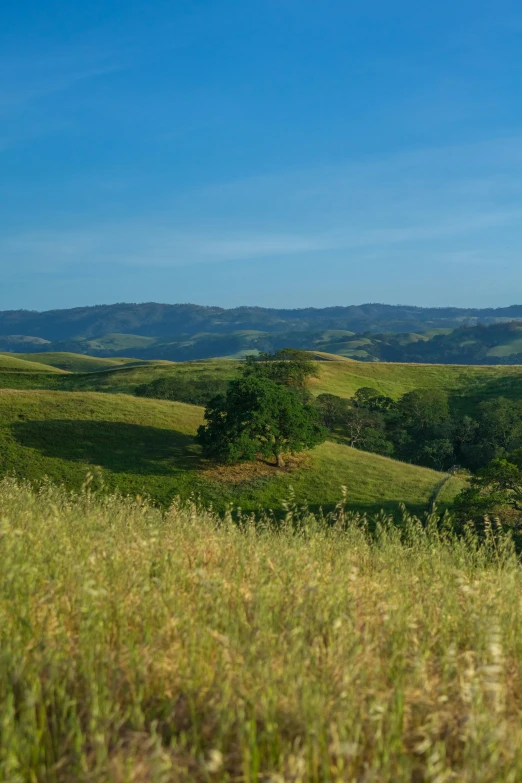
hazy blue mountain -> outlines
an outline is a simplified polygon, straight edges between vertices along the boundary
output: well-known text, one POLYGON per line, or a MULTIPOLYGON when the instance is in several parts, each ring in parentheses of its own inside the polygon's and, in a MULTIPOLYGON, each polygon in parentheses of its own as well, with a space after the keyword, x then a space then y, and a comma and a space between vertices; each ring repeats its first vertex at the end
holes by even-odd
POLYGON ((493 309, 425 308, 410 306, 371 304, 343 306, 318 309, 310 308, 291 310, 254 307, 241 307, 228 309, 187 304, 163 304, 153 303, 133 304, 123 303, 40 312, 20 310, 0 312, 0 336, 21 335, 37 337, 53 342, 81 338, 91 338, 109 333, 127 333, 159 338, 200 332, 219 333, 243 330, 258 330, 268 332, 338 329, 360 332, 422 332, 433 328, 448 327, 455 328, 465 323, 491 323, 501 320, 522 319, 522 305, 493 309))
POLYGON ((522 327, 515 319, 522 319, 522 305, 493 309, 428 308, 372 304, 292 310, 245 307, 227 309, 186 304, 125 304, 118 304, 38 312, 20 310, 0 312, 0 350, 24 353, 47 351, 68 351, 99 356, 130 356, 178 361, 223 356, 240 356, 253 351, 271 351, 288 346, 339 354, 364 361, 400 361, 456 363, 518 363, 522 355, 522 327))

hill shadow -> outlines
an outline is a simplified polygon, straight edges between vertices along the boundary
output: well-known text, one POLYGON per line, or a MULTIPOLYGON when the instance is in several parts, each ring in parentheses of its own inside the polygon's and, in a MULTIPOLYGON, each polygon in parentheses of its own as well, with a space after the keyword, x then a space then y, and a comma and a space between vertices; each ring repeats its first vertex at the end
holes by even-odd
POLYGON ((115 472, 140 474, 171 475, 174 470, 192 471, 199 467, 200 459, 199 449, 192 436, 169 430, 121 422, 84 420, 28 420, 14 423, 10 428, 14 438, 22 446, 34 449, 44 456, 70 461, 84 462, 97 465, 115 472))

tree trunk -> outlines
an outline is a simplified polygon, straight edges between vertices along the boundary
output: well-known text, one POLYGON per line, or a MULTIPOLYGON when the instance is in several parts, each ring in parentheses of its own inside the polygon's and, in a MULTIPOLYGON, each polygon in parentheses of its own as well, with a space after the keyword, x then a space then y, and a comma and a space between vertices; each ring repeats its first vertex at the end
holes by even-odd
POLYGON ((285 464, 282 454, 279 452, 277 453, 276 454, 276 459, 277 467, 282 468, 286 465, 285 464))

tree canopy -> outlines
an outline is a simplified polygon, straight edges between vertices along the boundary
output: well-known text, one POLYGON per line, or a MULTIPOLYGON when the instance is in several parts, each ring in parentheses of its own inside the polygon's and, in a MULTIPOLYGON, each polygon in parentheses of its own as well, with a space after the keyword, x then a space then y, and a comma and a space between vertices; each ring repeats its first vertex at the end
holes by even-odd
POLYGON ((246 360, 244 374, 266 378, 280 384, 303 390, 309 377, 317 377, 318 373, 317 367, 306 351, 290 348, 277 350, 273 354, 261 353, 256 356, 249 356, 246 360))
POLYGON ((198 439, 206 456, 217 461, 234 462, 254 460, 258 454, 266 458, 273 457, 279 467, 284 467, 284 453, 295 453, 319 444, 326 439, 326 431, 319 422, 317 412, 314 407, 303 402, 295 391, 262 375, 246 373, 243 377, 231 382, 226 395, 218 395, 210 401, 205 411, 205 424, 198 429, 198 439))
POLYGON ((375 411, 387 411, 392 409, 395 407, 395 403, 390 397, 383 395, 375 389, 371 387, 360 387, 355 393, 353 399, 353 404, 357 407, 375 411))
POLYGON ((454 511, 457 517, 464 522, 472 520, 480 524, 486 516, 495 516, 518 526, 522 516, 522 456, 521 452, 515 452, 509 460, 505 458, 495 458, 486 467, 481 469, 471 477, 469 486, 460 493, 455 502, 454 511))

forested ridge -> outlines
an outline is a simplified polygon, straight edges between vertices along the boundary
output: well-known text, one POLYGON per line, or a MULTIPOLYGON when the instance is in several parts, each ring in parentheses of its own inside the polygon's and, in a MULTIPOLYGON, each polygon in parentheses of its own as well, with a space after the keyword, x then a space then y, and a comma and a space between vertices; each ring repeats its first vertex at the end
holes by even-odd
POLYGON ((270 352, 289 346, 306 350, 333 353, 363 361, 387 361, 483 364, 512 364, 522 362, 522 305, 493 309, 426 308, 377 304, 367 304, 324 308, 278 309, 243 307, 228 309, 188 304, 126 303, 40 312, 21 310, 0 312, 0 350, 21 353, 68 351, 102 357, 131 355, 137 358, 183 361, 221 356, 241 356, 249 353, 270 352))

